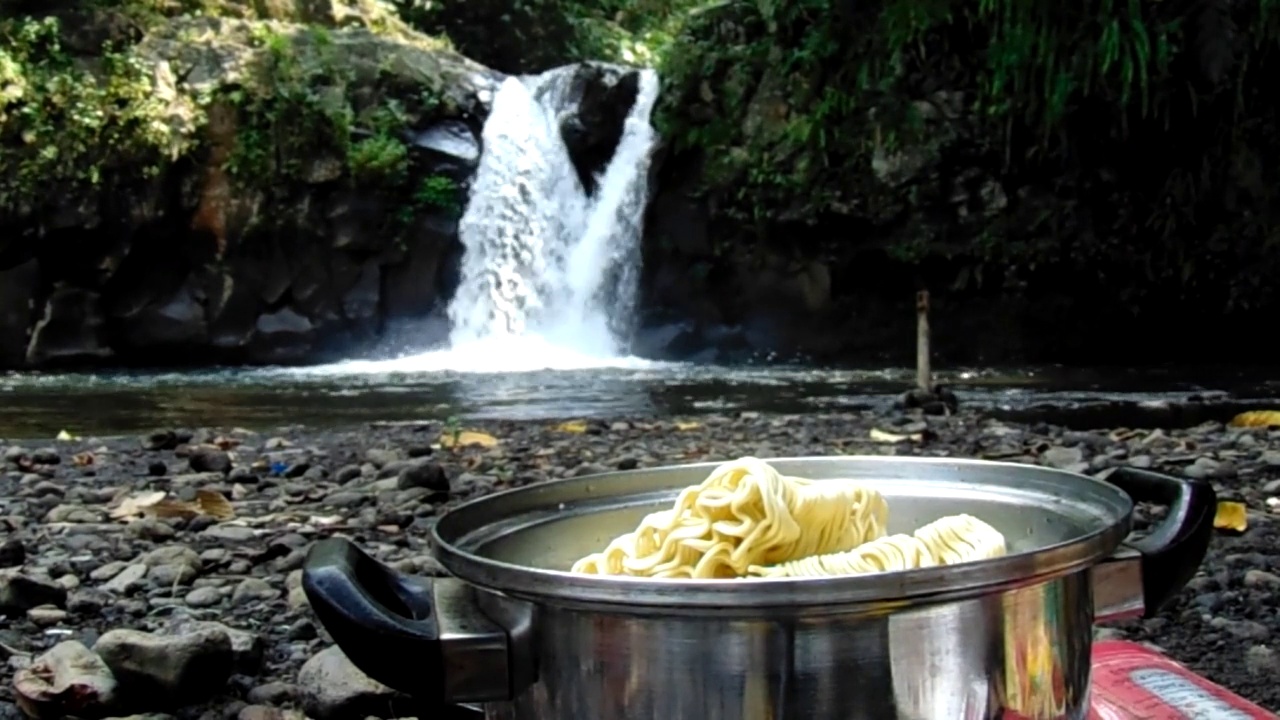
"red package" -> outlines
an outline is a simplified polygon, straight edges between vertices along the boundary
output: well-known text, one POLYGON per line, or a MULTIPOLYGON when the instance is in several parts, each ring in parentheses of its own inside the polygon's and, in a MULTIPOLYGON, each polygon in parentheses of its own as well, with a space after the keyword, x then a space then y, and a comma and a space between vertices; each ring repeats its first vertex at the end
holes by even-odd
POLYGON ((1124 641, 1104 641, 1094 645, 1091 690, 1091 720, 1272 720, 1278 716, 1202 677, 1165 656, 1140 644, 1124 641))

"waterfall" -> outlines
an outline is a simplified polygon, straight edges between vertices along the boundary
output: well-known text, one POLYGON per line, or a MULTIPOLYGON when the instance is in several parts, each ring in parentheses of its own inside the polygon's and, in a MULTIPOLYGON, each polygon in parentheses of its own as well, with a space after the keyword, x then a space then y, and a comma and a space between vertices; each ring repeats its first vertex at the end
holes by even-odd
POLYGON ((504 354, 506 370, 524 364, 534 367, 599 364, 624 356, 638 295, 639 245, 647 196, 650 155, 657 138, 649 119, 658 94, 658 78, 652 70, 640 70, 637 97, 627 117, 618 146, 598 180, 595 192, 588 194, 579 179, 560 131, 561 116, 572 111, 568 95, 573 68, 568 66, 531 77, 505 79, 497 93, 483 131, 483 151, 458 232, 464 249, 459 288, 447 311, 452 327, 449 352, 474 355, 483 348, 504 354))

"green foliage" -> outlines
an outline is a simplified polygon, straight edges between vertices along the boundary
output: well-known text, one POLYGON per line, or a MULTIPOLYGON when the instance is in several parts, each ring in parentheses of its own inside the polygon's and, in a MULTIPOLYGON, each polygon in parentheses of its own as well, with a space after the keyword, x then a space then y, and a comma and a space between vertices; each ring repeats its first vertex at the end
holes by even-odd
MULTIPOLYGON (((355 73, 335 56, 329 31, 314 26, 297 35, 282 34, 264 27, 254 39, 267 51, 254 84, 230 90, 224 97, 238 109, 236 141, 225 166, 241 182, 273 187, 289 182, 315 180, 325 169, 317 165, 329 159, 340 160, 350 180, 361 186, 379 186, 389 190, 403 189, 412 172, 409 149, 402 138, 412 119, 403 102, 387 93, 367 97, 369 88, 356 82, 355 73), (356 97, 355 87, 365 88, 363 101, 356 97)), ((419 92, 413 112, 421 117, 440 110, 440 101, 431 90, 419 92)))
POLYGON ((455 213, 461 210, 460 186, 451 178, 443 175, 428 175, 422 179, 413 196, 415 204, 421 207, 430 208, 455 213))
POLYGON ((583 60, 602 60, 644 65, 654 64, 669 44, 686 11, 698 3, 687 0, 393 0, 401 15, 409 24, 429 34, 448 36, 459 51, 496 69, 509 73, 539 72, 555 66, 583 60))
MULTIPOLYGON (((824 218, 851 217, 876 230, 887 254, 909 264, 938 259, 957 269, 956 285, 1018 288, 1070 270, 1116 273, 1110 282, 1133 308, 1169 291, 1168 300, 1198 298, 1229 307, 1256 305, 1271 296, 1265 279, 1280 269, 1280 173, 1258 159, 1280 153, 1279 100, 1268 88, 1280 43, 1278 0, 1149 2, 1104 0, 1052 4, 1023 0, 883 0, 860 4, 807 0, 728 0, 690 11, 660 63, 665 87, 659 110, 660 129, 686 164, 691 157, 718 213, 737 218, 763 242, 779 220, 820 224, 824 218), (945 217, 957 178, 936 175, 967 168, 1000 179, 1021 194, 988 217, 945 217), (1239 256, 1251 258, 1250 279, 1239 273, 1239 256), (929 176, 913 176, 912 166, 931 168, 929 176), (949 157, 955 148, 965 148, 966 158, 949 157)), ((860 243, 835 237, 817 243, 837 257, 860 243)))
POLYGON ((167 123, 165 102, 155 94, 149 68, 126 52, 108 48, 95 62, 78 62, 64 48, 58 19, 20 17, 0 21, 0 211, 28 208, 62 194, 102 184, 110 172, 122 170, 129 175, 154 176, 165 161, 187 150, 190 142, 167 123))

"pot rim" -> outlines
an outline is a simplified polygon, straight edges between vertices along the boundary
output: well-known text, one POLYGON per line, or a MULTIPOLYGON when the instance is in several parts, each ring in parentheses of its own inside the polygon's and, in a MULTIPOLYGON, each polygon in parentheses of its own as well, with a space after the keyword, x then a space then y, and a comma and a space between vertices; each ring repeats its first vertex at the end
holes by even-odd
POLYGON ((465 502, 443 514, 430 531, 436 558, 450 574, 477 587, 536 602, 678 609, 808 608, 818 606, 866 604, 955 599, 1034 580, 1045 580, 1088 568, 1113 554, 1129 534, 1133 501, 1115 485, 1081 474, 1038 466, 985 460, 936 457, 863 456, 813 456, 763 459, 783 472, 806 477, 814 475, 781 466, 828 467, 822 478, 856 477, 856 471, 903 483, 938 483, 1014 493, 1033 485, 1060 503, 1087 503, 1111 518, 1091 531, 1057 543, 996 558, 952 566, 829 578, 767 578, 704 580, 639 578, 623 576, 596 576, 519 565, 485 557, 458 547, 484 530, 522 515, 500 511, 504 504, 542 492, 580 488, 643 476, 702 471, 704 476, 723 462, 709 462, 655 467, 556 480, 509 490, 465 502), (964 481, 965 475, 977 472, 992 479, 964 481), (1060 490, 1070 486, 1070 500, 1052 491, 1055 486, 1060 490), (941 477, 921 478, 925 471, 941 477))

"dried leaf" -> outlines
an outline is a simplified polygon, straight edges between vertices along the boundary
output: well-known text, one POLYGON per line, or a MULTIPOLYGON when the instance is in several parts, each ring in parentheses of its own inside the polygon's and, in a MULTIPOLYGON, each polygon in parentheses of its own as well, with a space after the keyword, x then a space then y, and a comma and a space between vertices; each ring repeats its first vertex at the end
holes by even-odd
POLYGON ((212 444, 224 451, 230 450, 240 445, 241 443, 240 439, 224 436, 219 436, 213 440, 212 444))
POLYGON ((64 441, 62 442, 73 441, 78 439, 67 431, 68 430, 63 429, 56 435, 55 439, 58 441, 64 441))
POLYGON ((1247 510, 1245 504, 1239 502, 1225 501, 1220 501, 1217 506, 1214 518, 1214 528, 1221 530, 1227 530, 1239 533, 1243 533, 1248 527, 1247 510))
POLYGON ((162 490, 134 495, 124 498, 119 505, 109 512, 110 518, 118 520, 128 520, 142 517, 146 510, 163 501, 167 495, 162 490))
POLYGON ((167 498, 143 510, 145 515, 160 518, 191 518, 201 514, 199 506, 195 503, 182 501, 171 498, 167 498))
POLYGON ((220 522, 229 520, 235 517, 235 511, 230 501, 220 493, 212 490, 197 490, 196 497, 196 504, 201 514, 208 516, 220 522))
POLYGON ((196 502, 187 502, 168 497, 164 491, 144 493, 124 498, 117 507, 111 510, 109 516, 115 520, 128 522, 146 517, 163 518, 191 518, 199 516, 208 516, 222 522, 235 516, 234 510, 229 502, 219 493, 213 491, 199 490, 196 502))
POLYGON ((674 424, 676 429, 682 431, 688 431, 697 429, 701 427, 701 424, 695 421, 676 421, 674 424))
POLYGON ((923 433, 901 434, 892 433, 874 428, 869 431, 869 436, 872 441, 882 443, 898 443, 910 441, 915 442, 923 442, 923 433))
POLYGON ((93 453, 89 452, 84 452, 73 455, 72 461, 75 466, 82 467, 93 465, 95 461, 95 457, 93 453))
POLYGON ((110 707, 115 699, 116 681, 103 660, 78 641, 70 640, 58 644, 24 668, 19 669, 13 676, 13 686, 16 702, 26 715, 37 718, 46 717, 84 716, 104 707, 110 707))
POLYGON ((440 439, 440 445, 445 448, 464 447, 473 445, 488 448, 496 446, 499 442, 496 438, 489 434, 477 431, 463 431, 456 434, 448 433, 443 434, 440 439))
POLYGON ((1280 411, 1276 410, 1259 410, 1245 412, 1237 415, 1230 421, 1229 425, 1233 427, 1251 428, 1280 426, 1280 411))
POLYGON ((587 428, 587 422, 580 420, 574 420, 561 423, 555 427, 557 431, 573 434, 582 434, 586 432, 587 428))

